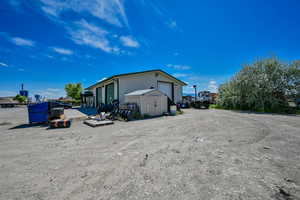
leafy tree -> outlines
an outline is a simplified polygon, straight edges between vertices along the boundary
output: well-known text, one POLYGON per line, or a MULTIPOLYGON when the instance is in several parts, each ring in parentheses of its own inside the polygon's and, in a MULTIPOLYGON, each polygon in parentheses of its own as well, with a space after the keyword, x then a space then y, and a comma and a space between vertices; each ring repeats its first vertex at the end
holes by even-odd
POLYGON ((25 103, 27 100, 28 99, 24 96, 22 96, 18 94, 19 95, 17 95, 12 99, 18 101, 20 103, 25 103))
POLYGON ((67 96, 72 98, 73 99, 78 100, 80 99, 80 95, 83 90, 81 83, 76 83, 74 84, 70 83, 65 85, 65 90, 67 94, 67 96))
POLYGON ((300 83, 300 61, 295 61, 291 63, 284 63, 275 57, 259 60, 253 64, 247 65, 228 82, 220 86, 219 91, 219 96, 217 102, 218 105, 228 109, 234 109, 249 110, 267 112, 283 112, 288 106, 288 99, 299 97, 300 93, 299 89, 300 83))

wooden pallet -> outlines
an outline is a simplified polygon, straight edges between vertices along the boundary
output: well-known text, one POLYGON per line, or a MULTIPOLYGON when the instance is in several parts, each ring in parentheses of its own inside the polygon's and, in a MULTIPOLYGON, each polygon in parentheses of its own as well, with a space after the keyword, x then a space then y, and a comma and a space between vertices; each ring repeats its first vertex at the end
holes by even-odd
POLYGON ((89 120, 85 120, 84 123, 84 124, 88 125, 92 127, 96 127, 100 126, 111 125, 115 123, 112 121, 106 120, 102 121, 90 119, 89 120))

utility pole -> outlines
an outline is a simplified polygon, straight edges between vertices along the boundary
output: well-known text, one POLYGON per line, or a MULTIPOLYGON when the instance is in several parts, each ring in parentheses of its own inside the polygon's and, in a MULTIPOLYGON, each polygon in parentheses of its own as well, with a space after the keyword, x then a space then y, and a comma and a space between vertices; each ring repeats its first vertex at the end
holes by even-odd
POLYGON ((195 85, 193 85, 193 87, 195 91, 195 102, 197 99, 197 86, 195 85))

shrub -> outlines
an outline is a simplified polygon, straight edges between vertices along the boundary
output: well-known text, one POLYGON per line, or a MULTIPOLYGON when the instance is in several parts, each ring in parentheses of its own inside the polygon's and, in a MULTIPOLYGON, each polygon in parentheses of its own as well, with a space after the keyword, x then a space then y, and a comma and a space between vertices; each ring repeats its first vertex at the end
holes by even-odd
POLYGON ((12 99, 18 101, 20 103, 25 103, 27 100, 28 99, 24 96, 22 96, 18 94, 19 95, 17 95, 12 99))
POLYGON ((247 110, 265 112, 286 112, 288 107, 288 99, 297 97, 300 93, 299 91, 300 79, 300 61, 296 61, 292 63, 288 64, 282 62, 276 58, 266 58, 268 59, 259 60, 253 64, 247 65, 228 82, 220 86, 219 91, 219 96, 217 100, 217 105, 226 109, 232 109, 247 110))

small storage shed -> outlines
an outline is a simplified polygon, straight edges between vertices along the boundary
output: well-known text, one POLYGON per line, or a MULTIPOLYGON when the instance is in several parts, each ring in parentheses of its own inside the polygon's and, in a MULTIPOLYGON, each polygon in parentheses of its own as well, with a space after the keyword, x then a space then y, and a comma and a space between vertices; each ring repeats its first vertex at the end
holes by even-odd
POLYGON ((158 90, 154 89, 147 89, 143 90, 139 90, 129 93, 125 95, 125 102, 128 103, 135 103, 139 106, 140 112, 142 115, 146 114, 152 116, 157 116, 161 115, 166 112, 168 112, 168 99, 167 95, 158 90))

